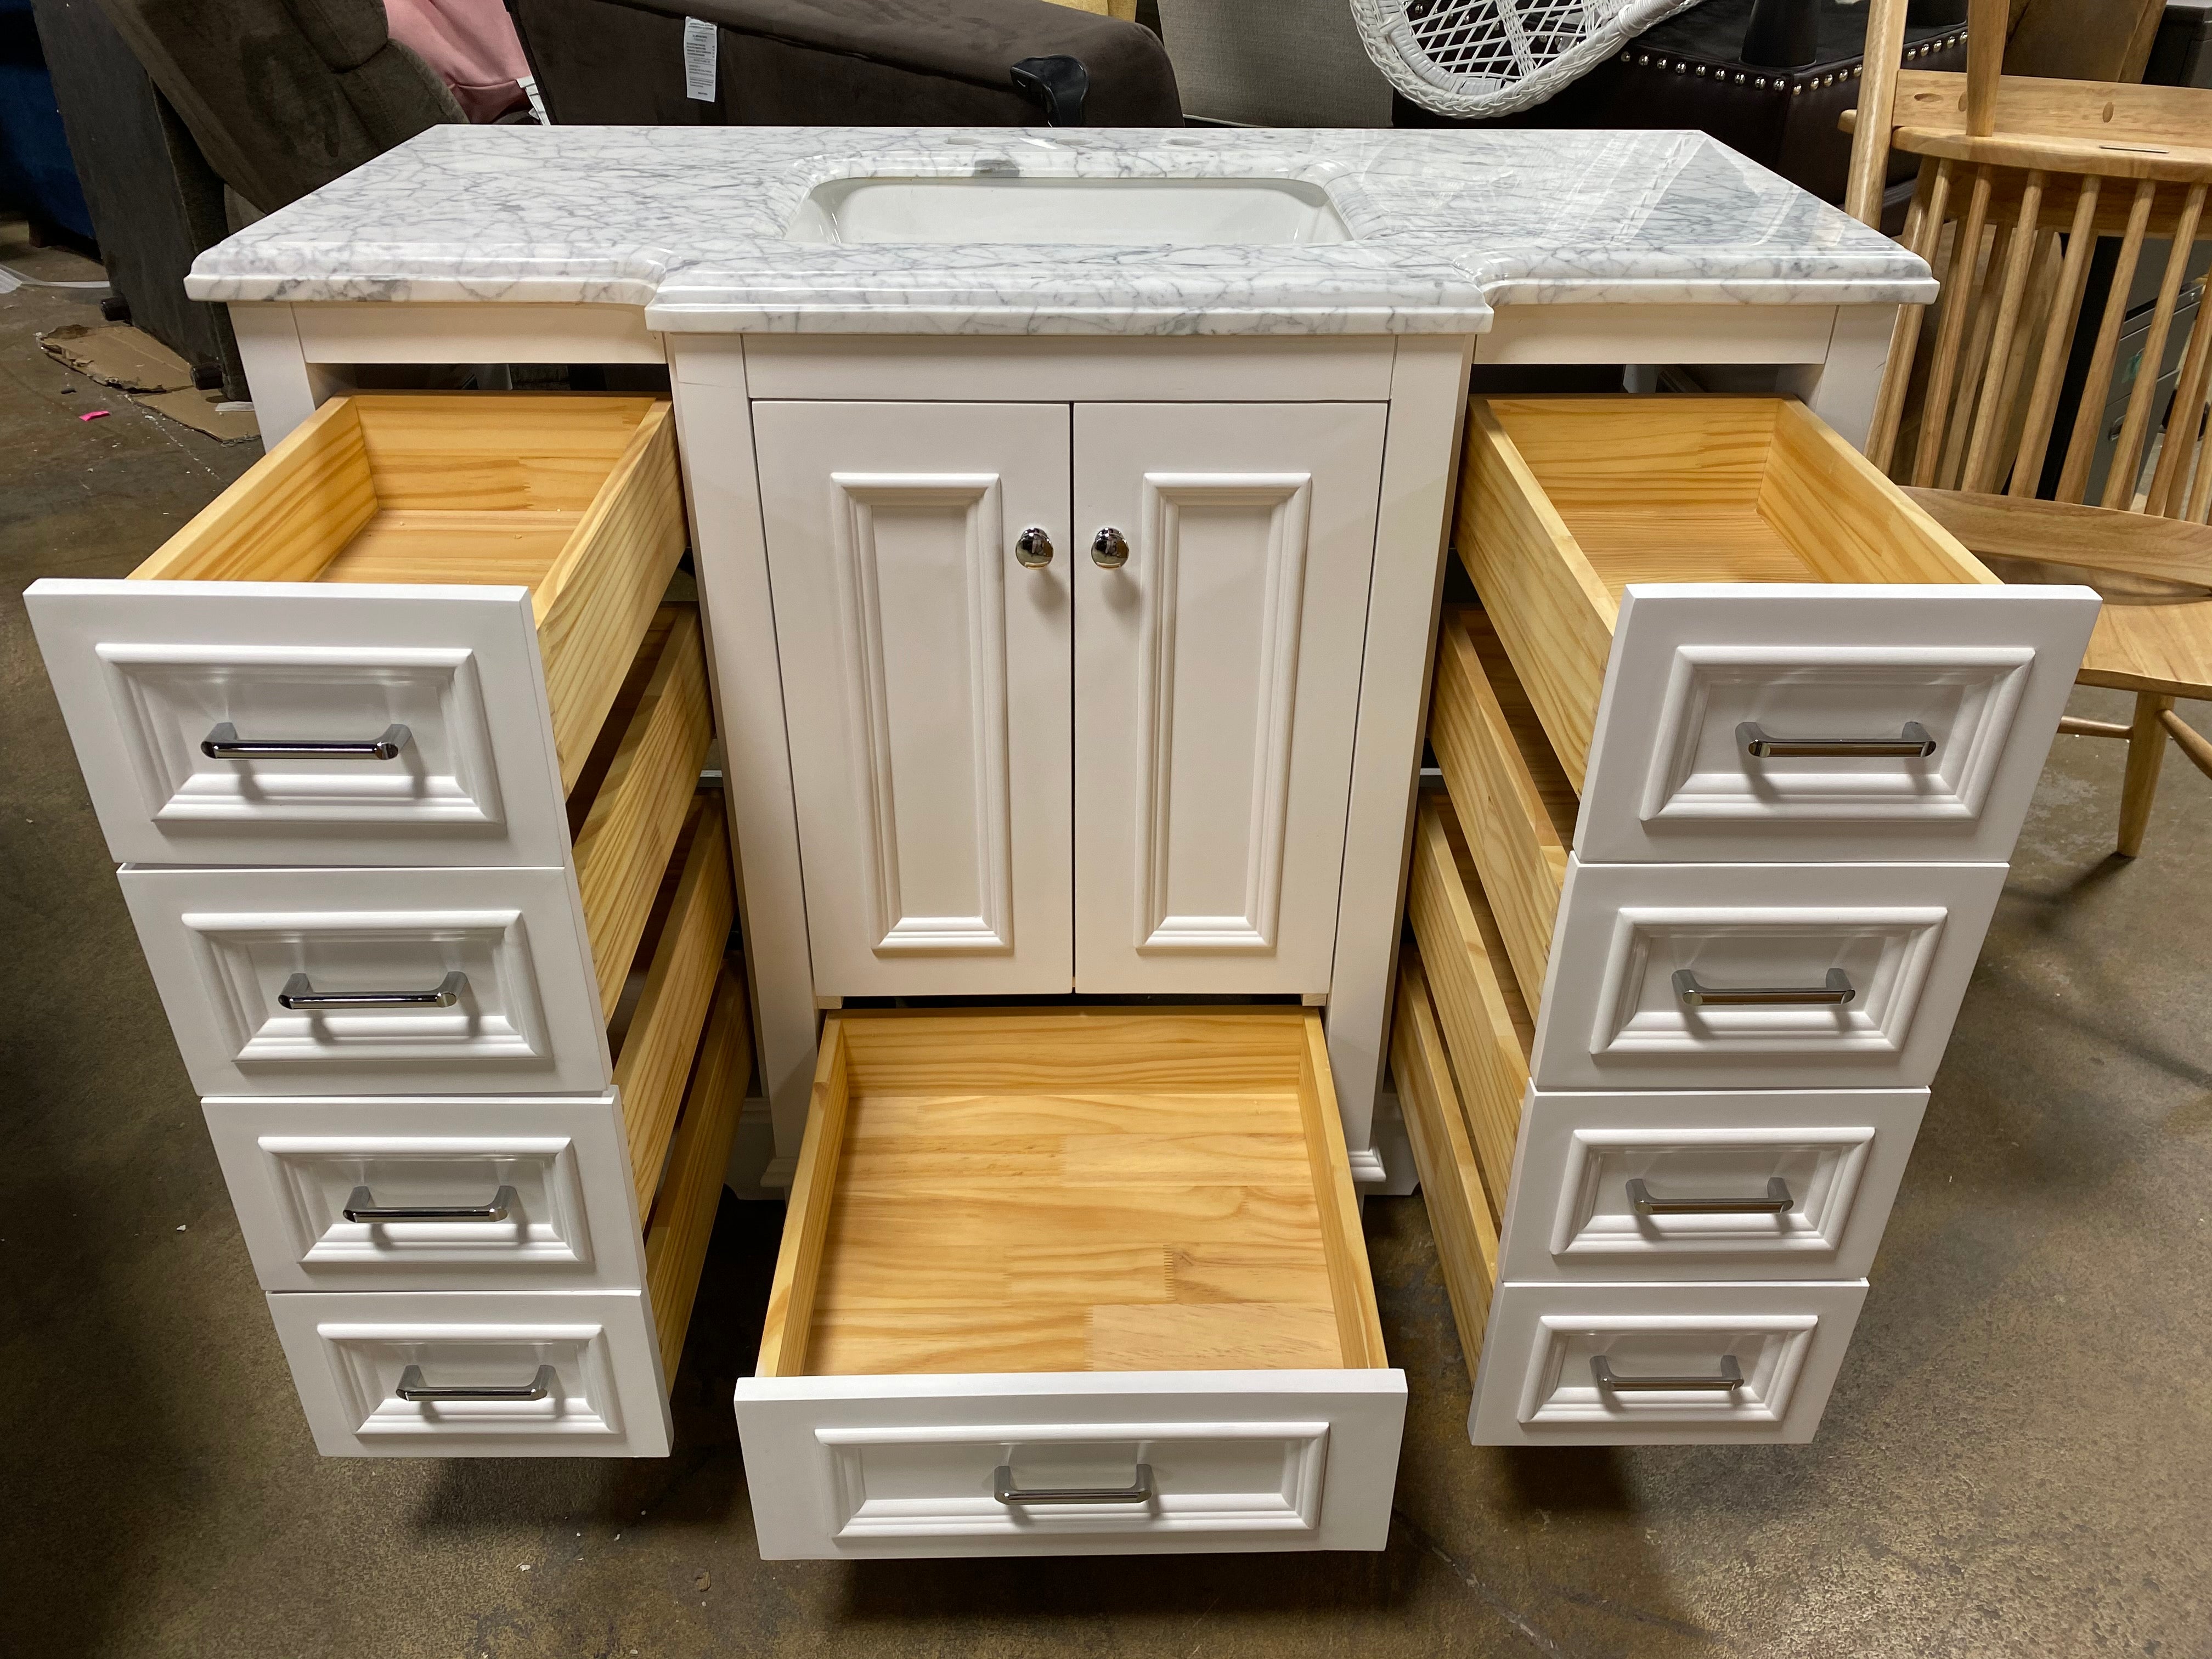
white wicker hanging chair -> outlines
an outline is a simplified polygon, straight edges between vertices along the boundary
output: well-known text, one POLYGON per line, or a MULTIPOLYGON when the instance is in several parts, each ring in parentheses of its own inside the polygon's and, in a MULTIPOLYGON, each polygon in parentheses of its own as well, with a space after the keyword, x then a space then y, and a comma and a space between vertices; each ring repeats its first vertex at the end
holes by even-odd
POLYGON ((1698 0, 1350 0, 1366 52, 1394 85, 1411 100, 1434 112, 1460 118, 1501 116, 1540 102, 1619 49, 1624 42, 1698 0))

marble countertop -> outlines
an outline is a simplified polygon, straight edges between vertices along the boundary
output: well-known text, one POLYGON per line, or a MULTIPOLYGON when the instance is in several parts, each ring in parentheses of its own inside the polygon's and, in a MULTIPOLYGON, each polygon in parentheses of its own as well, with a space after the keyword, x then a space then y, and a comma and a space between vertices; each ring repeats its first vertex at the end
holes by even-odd
POLYGON ((701 331, 1176 335, 1475 332, 1489 328, 1494 306, 1531 303, 1854 304, 1926 301, 1936 291, 1925 264, 1895 244, 1700 133, 1519 131, 483 127, 437 126, 200 254, 186 284, 192 298, 211 301, 606 303, 645 307, 648 327, 701 331), (844 245, 787 240, 783 232, 811 189, 849 176, 964 176, 1291 178, 1324 187, 1352 240, 1294 246, 844 245))

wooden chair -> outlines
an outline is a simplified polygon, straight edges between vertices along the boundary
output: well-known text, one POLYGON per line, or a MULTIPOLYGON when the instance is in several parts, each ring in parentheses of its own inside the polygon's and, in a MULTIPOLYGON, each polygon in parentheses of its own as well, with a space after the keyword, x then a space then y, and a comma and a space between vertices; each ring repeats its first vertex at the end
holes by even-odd
POLYGON ((1972 0, 1967 74, 1900 71, 1896 64, 1907 0, 1873 0, 1847 206, 1872 224, 1891 149, 1924 158, 1902 239, 1935 268, 1942 292, 1933 306, 1901 310, 1866 452, 2005 580, 2087 582, 2106 599, 2079 680, 2137 694, 2130 724, 2066 719, 2061 730, 2129 742, 2118 850, 2130 858, 2140 850, 2168 737, 2210 777, 2212 745, 2172 711, 2175 699, 2212 700, 2212 455, 2205 423, 2212 387, 2212 305, 2199 304, 2185 322, 2178 382, 2169 408, 2158 407, 2159 368, 2172 341, 2194 242, 2212 229, 2212 91, 2001 76, 2007 0, 1972 0), (2120 350, 2122 322, 2147 240, 2170 241, 2132 392, 2094 504, 2086 502, 2120 350), (2117 237, 2118 251, 2074 416, 2063 432, 2056 417, 2099 240, 2117 237), (2051 471, 2056 500, 2037 498, 2051 471))

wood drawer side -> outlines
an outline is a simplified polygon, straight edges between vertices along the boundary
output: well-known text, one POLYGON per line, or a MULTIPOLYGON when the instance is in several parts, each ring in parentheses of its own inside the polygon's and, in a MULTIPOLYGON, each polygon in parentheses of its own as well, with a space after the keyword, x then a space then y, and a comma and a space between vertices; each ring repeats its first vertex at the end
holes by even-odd
POLYGON ((1499 1238, 1491 1198, 1469 1132, 1418 953, 1409 946, 1402 959, 1389 1054, 1404 1118, 1471 1382, 1475 1379, 1498 1271, 1499 1238))
POLYGON ((842 1019, 824 1021, 801 1149, 787 1198, 787 1217, 772 1281, 755 1372, 759 1378, 805 1376, 806 1348, 835 1196, 851 1097, 851 1061, 842 1019))
MULTIPOLYGON (((618 700, 610 726, 620 720, 620 732, 604 733, 592 763, 612 748, 593 790, 574 841, 574 860, 604 1015, 611 1018, 671 854, 682 830, 713 735, 700 623, 695 606, 661 606, 632 673, 645 677, 631 707, 618 700)), ((571 800, 571 823, 582 802, 571 800)))
POLYGON ((1524 1000, 1532 1006, 1540 995, 1575 826, 1576 795, 1534 717, 1531 705, 1484 612, 1468 608, 1447 614, 1440 635, 1430 737, 1524 1000))
POLYGON ((620 1096, 640 1214, 649 1214, 728 941, 735 906, 721 801, 717 794, 696 796, 680 871, 665 920, 640 948, 651 952, 643 984, 618 1048, 613 1078, 620 1096))
POLYGON ((1479 398, 1469 404, 1455 538, 1456 550, 1513 662, 1570 782, 1579 792, 1588 758, 1619 608, 1495 414, 1479 398))
POLYGON ((1843 584, 2001 585, 1998 579, 1928 512, 1801 404, 1789 400, 1778 408, 1773 450, 1759 493, 1759 510, 1822 580, 1843 584))
POLYGON ((131 580, 310 581, 375 516, 380 506, 354 399, 342 398, 325 402, 131 573, 131 580))
POLYGON ((1408 908, 1412 927, 1492 1208, 1502 1216, 1528 1080, 1534 1025, 1506 960, 1498 929, 1446 804, 1432 796, 1424 801, 1417 820, 1408 908))
POLYGON ((1383 1368, 1389 1365, 1360 1221, 1359 1206, 1328 1056, 1325 1030, 1318 1010, 1309 1009, 1300 1017, 1304 1026, 1298 1093, 1336 1317, 1343 1365, 1356 1369, 1383 1368))
POLYGON ((657 1195, 645 1236, 646 1275, 665 1379, 673 1382, 719 1206, 752 1060, 749 1004, 742 978, 726 963, 720 974, 669 1156, 668 1173, 657 1195))
POLYGON ((687 537, 678 472, 672 408, 658 401, 648 410, 547 578, 534 594, 541 653, 564 792, 574 786, 686 545, 687 537))

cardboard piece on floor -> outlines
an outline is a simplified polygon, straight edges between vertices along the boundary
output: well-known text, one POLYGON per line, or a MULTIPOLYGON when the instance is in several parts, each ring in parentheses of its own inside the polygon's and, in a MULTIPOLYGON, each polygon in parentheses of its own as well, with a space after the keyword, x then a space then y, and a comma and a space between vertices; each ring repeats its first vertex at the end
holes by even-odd
POLYGON ((72 325, 54 330, 40 337, 40 345, 56 359, 102 384, 133 392, 172 392, 193 387, 192 366, 154 337, 128 325, 72 325))
POLYGON ((224 442, 237 442, 258 435, 256 415, 250 406, 219 412, 218 406, 223 401, 221 392, 185 389, 138 396, 135 401, 224 442))

